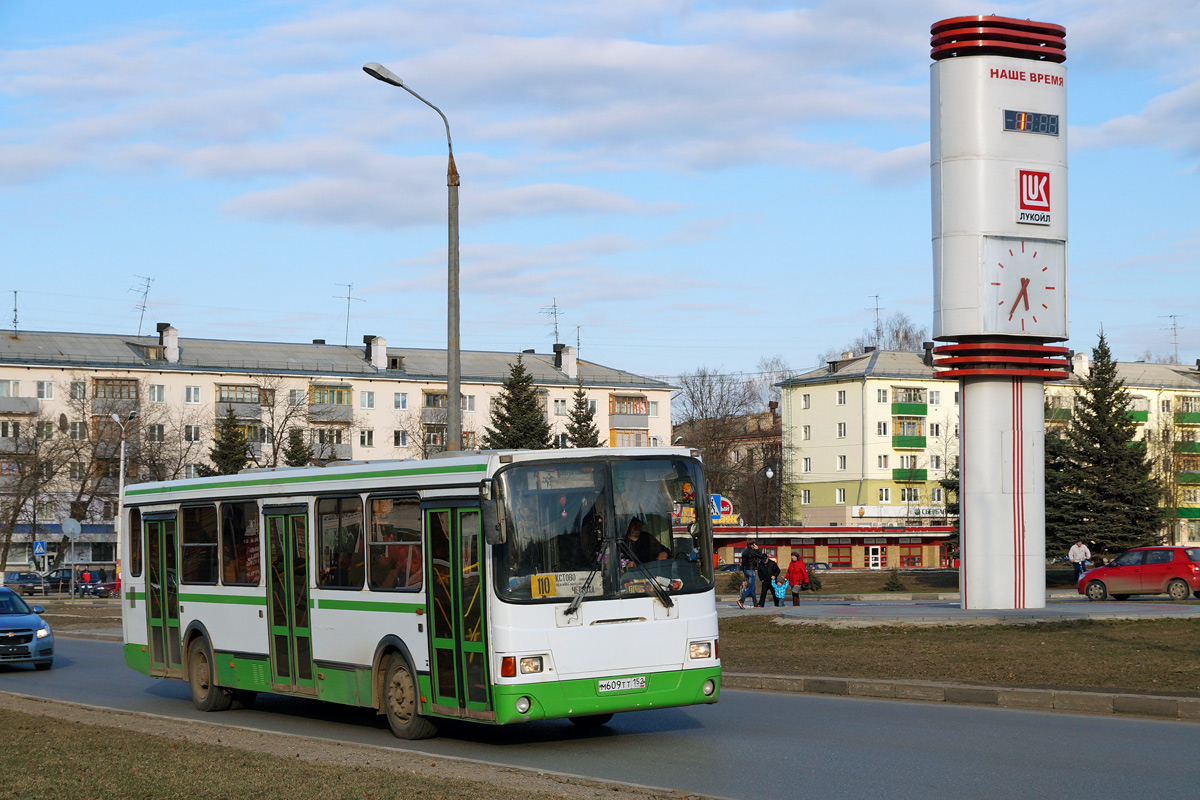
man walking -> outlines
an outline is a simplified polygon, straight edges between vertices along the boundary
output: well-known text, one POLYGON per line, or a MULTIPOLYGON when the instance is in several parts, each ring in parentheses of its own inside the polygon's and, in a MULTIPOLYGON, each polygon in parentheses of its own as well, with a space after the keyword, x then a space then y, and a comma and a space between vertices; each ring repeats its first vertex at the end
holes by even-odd
POLYGON ((755 542, 750 542, 741 555, 741 567, 744 577, 744 582, 742 591, 737 602, 740 608, 744 608, 744 602, 748 597, 754 606, 756 572, 759 560, 759 552, 755 542))
POLYGON ((1071 562, 1074 569, 1074 580, 1077 583, 1082 575, 1086 570, 1086 562, 1091 559, 1092 554, 1082 540, 1077 540, 1075 544, 1069 549, 1068 557, 1071 562))

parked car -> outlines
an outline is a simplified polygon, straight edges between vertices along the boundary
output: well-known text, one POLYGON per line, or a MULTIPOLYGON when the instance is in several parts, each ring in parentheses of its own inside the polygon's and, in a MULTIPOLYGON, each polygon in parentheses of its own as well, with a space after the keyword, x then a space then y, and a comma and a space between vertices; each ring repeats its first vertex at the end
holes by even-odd
POLYGON ((90 583, 84 584, 81 582, 77 581, 75 587, 75 593, 81 597, 88 596, 102 598, 109 598, 119 595, 120 581, 115 579, 111 580, 101 581, 97 579, 93 579, 90 583))
POLYGON ((717 572, 742 572, 740 564, 734 564, 723 564, 717 567, 717 572))
POLYGON ((831 568, 828 562, 807 562, 807 570, 830 570, 831 568))
POLYGON ((1128 550, 1104 566, 1087 571, 1079 578, 1077 590, 1091 601, 1099 601, 1111 596, 1117 600, 1124 600, 1135 594, 1167 594, 1172 600, 1183 601, 1192 593, 1200 599, 1200 547, 1165 546, 1137 548, 1128 550))
POLYGON ((3 585, 22 595, 36 594, 43 592, 41 577, 38 573, 30 571, 15 571, 4 573, 3 585))
POLYGON ((66 567, 57 569, 47 572, 41 575, 45 593, 67 593, 71 591, 72 583, 72 568, 66 567))
POLYGON ((53 636, 50 625, 37 616, 45 610, 39 605, 29 606, 20 595, 7 587, 0 587, 0 663, 33 663, 38 670, 50 669, 53 659, 53 636))

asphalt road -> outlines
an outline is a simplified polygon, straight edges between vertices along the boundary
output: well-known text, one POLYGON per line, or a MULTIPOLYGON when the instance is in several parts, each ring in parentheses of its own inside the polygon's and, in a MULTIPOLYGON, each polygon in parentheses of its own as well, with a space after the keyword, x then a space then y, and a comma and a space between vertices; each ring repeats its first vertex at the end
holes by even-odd
POLYGON ((848 698, 726 691, 718 705, 621 714, 605 729, 588 734, 563 721, 494 728, 462 724, 448 727, 439 738, 411 744, 393 738, 381 718, 368 711, 274 696, 261 696, 253 709, 204 715, 193 708, 184 682, 149 679, 124 666, 119 643, 58 637, 55 667, 46 673, 23 667, 0 666, 0 691, 289 733, 684 790, 740 800, 1003 797, 1007 798, 1086 797, 1122 798, 1179 797, 1193 793, 1199 774, 1200 724, 848 698))

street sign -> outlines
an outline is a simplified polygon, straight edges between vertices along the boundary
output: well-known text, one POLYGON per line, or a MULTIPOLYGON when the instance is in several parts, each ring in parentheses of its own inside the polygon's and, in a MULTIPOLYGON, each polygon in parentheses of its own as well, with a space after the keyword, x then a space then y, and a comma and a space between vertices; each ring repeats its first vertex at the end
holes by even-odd
POLYGON ((64 536, 69 539, 73 539, 80 535, 81 531, 81 526, 80 522, 72 518, 67 518, 62 521, 62 531, 64 536))
POLYGON ((719 520, 721 516, 722 496, 718 494, 710 494, 710 511, 711 519, 715 521, 719 520))
POLYGON ((45 542, 43 541, 34 541, 34 556, 46 556, 45 542))

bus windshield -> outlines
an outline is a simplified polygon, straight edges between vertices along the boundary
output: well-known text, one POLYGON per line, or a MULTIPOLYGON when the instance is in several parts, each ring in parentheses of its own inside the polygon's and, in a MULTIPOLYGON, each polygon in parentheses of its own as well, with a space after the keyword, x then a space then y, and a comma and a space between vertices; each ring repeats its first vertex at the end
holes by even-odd
POLYGON ((502 600, 525 602, 556 602, 659 594, 654 587, 671 594, 703 591, 712 587, 712 543, 709 510, 699 463, 682 457, 535 463, 512 467, 498 474, 507 530, 506 544, 496 546, 495 589, 502 600))

